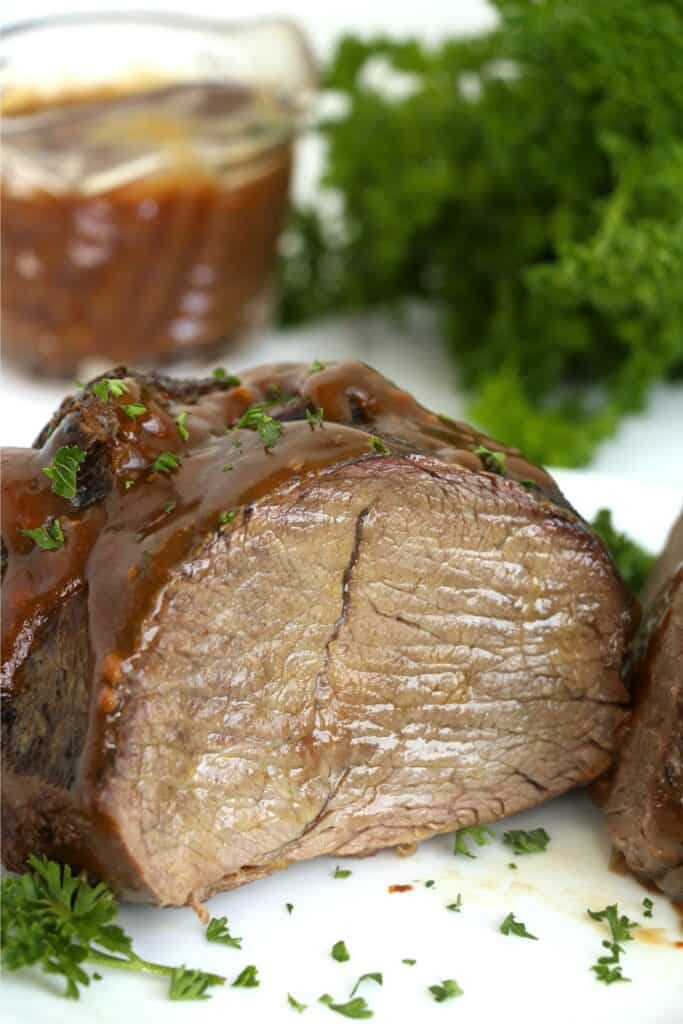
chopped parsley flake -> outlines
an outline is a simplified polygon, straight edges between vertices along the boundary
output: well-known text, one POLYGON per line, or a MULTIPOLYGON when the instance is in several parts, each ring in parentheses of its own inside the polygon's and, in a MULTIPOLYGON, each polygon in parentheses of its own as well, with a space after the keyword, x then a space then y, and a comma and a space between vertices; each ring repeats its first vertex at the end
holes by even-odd
POLYGON ((65 540, 60 521, 59 519, 50 520, 48 519, 44 525, 40 527, 32 529, 23 529, 18 532, 29 537, 30 537, 39 548, 46 551, 53 551, 58 550, 64 545, 65 540))
POLYGON ((218 943, 238 949, 241 949, 242 938, 232 936, 229 930, 227 917, 224 916, 220 918, 212 918, 209 923, 206 930, 206 939, 210 942, 218 943))
POLYGON ((445 979, 439 984, 429 986, 429 990, 436 1002, 440 1003, 450 999, 454 998, 463 994, 463 990, 454 979, 445 979))
POLYGON ((49 467, 43 468, 43 472, 52 480, 52 492, 68 500, 72 500, 76 495, 79 468, 86 458, 86 452, 77 446, 65 446, 58 449, 49 467))
POLYGON ((435 883, 436 882, 432 879, 425 881, 425 887, 430 888, 434 887, 435 883))
POLYGON ((233 522, 237 514, 236 510, 222 512, 220 516, 220 524, 223 525, 233 522))
POLYGON ((108 402, 110 395, 116 399, 129 391, 128 387, 123 380, 112 378, 106 378, 95 382, 92 386, 92 391, 98 399, 104 402, 108 402))
POLYGON ((470 838, 479 846, 490 845, 490 839, 487 837, 495 838, 495 833, 490 829, 486 827, 480 827, 472 826, 459 829, 455 832, 454 847, 453 851, 454 855, 460 854, 468 857, 474 859, 476 855, 470 852, 468 844, 470 838))
POLYGON ((345 879, 351 876, 352 871, 347 869, 343 869, 339 866, 337 866, 332 876, 336 879, 345 879))
POLYGON ((313 374, 321 371, 326 368, 326 364, 322 362, 316 358, 312 362, 310 366, 308 372, 308 376, 313 374))
POLYGON ((233 464, 229 463, 223 466, 223 470, 224 472, 228 472, 233 470, 233 464))
POLYGON ((500 932, 504 935, 512 935, 538 941, 538 937, 528 932, 524 923, 516 920, 513 913, 509 913, 500 925, 500 932))
POLYGON ((322 429, 323 425, 323 419, 324 411, 321 406, 314 414, 307 408, 305 411, 306 420, 312 430, 314 430, 316 426, 322 429))
POLYGON ((164 507, 164 511, 166 514, 170 514, 176 507, 176 502, 168 502, 164 507))
POLYGON ((285 904, 288 914, 290 914, 291 915, 294 908, 294 905, 291 903, 287 903, 285 904))
POLYGON ((460 893, 458 893, 457 898, 455 902, 448 905, 446 909, 450 911, 456 912, 460 912, 462 908, 462 897, 460 893))
POLYGON ((236 376, 227 374, 227 371, 222 367, 217 367, 212 371, 212 375, 215 379, 224 383, 230 386, 239 386, 241 383, 241 379, 236 376))
POLYGON ((550 841, 550 837, 546 830, 542 828, 537 828, 529 831, 521 830, 514 830, 508 831, 503 834, 503 842, 511 847, 516 855, 528 854, 541 852, 545 852, 550 841))
POLYGON ((223 979, 219 982, 215 981, 216 976, 194 969, 188 969, 183 966, 174 969, 171 974, 171 978, 169 990, 169 997, 173 1000, 202 1000, 210 998, 206 993, 207 988, 218 983, 223 984, 223 979))
POLYGON ((257 976, 258 974, 258 969, 253 965, 247 965, 240 973, 232 983, 232 987, 254 988, 259 987, 260 982, 257 976))
POLYGON ((298 1012, 303 1013, 307 1008, 307 1004, 304 1004, 295 999, 292 995, 288 993, 287 998, 289 1006, 298 1012))
POLYGON ((374 435, 371 435, 368 442, 370 451, 374 454, 387 455, 391 454, 390 450, 384 442, 378 437, 374 435))
POLYGON ((333 946, 331 952, 332 958, 338 962, 345 962, 350 960, 350 955, 344 941, 339 939, 333 946))
POLYGON ((133 403, 131 404, 123 404, 119 407, 133 420, 140 417, 146 413, 146 406, 142 404, 133 403))
POLYGON ((186 442, 189 440, 189 432, 186 427, 186 422, 188 414, 186 411, 178 415, 175 421, 178 431, 183 441, 186 442))
POLYGON ((343 1004, 334 1002, 333 998, 330 995, 326 994, 320 997, 319 1002, 328 1006, 330 1010, 352 1019, 370 1019, 373 1015, 373 1011, 368 1008, 365 998, 360 997, 356 997, 343 1004))
POLYGON ((493 451, 482 445, 474 449, 473 453, 479 457, 482 464, 486 470, 492 473, 503 476, 505 475, 505 469, 506 457, 505 452, 493 451))
POLYGON ((645 897, 642 902, 644 910, 644 916, 648 918, 652 918, 653 914, 653 901, 647 897, 645 897))
POLYGON ((236 428, 257 431, 263 442, 266 450, 272 449, 281 436, 283 431, 282 424, 277 420, 272 418, 265 410, 269 403, 256 403, 246 410, 236 424, 236 428))
POLYGON ((370 972, 360 976, 357 980, 351 991, 350 996, 353 997, 362 983, 366 981, 372 981, 381 986, 383 985, 383 974, 380 972, 370 972))
POLYGON ((605 939, 601 945, 609 951, 609 955, 603 955, 589 968, 595 975, 597 980, 607 985, 618 982, 627 982, 631 980, 623 976, 620 964, 620 958, 624 950, 621 943, 633 940, 632 929, 638 926, 637 922, 631 921, 624 915, 619 915, 617 905, 609 905, 600 911, 587 910, 589 916, 595 921, 604 921, 608 924, 611 935, 611 941, 605 939))
POLYGON ((402 963, 406 965, 413 966, 418 962, 414 959, 407 958, 403 959, 402 958, 402 963))
POLYGON ((166 474, 170 474, 179 468, 182 461, 182 457, 166 451, 157 457, 150 467, 152 472, 161 472, 166 474))

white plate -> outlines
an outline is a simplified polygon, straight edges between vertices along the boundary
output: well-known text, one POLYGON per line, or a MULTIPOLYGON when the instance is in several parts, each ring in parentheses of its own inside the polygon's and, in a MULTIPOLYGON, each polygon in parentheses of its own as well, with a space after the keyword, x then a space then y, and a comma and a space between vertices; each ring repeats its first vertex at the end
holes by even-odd
MULTIPOLYGON (((460 1020, 566 1024, 680 1024, 683 1017, 683 946, 683 923, 663 897, 654 896, 653 920, 643 919, 642 900, 648 894, 633 880, 608 870, 609 848, 601 815, 584 793, 576 793, 494 826, 499 839, 469 860, 453 854, 449 835, 424 842, 413 857, 401 858, 391 850, 368 859, 344 861, 352 877, 335 881, 333 859, 305 863, 209 901, 212 916, 227 915, 233 933, 243 937, 242 951, 207 943, 193 910, 125 907, 120 918, 141 954, 161 962, 180 963, 222 973, 231 981, 247 963, 257 965, 262 984, 256 989, 215 988, 211 999, 201 1003, 168 1002, 164 979, 108 972, 75 1003, 60 998, 58 981, 30 972, 3 975, 2 1014, 5 1023, 48 1022, 52 1024, 146 1024, 155 1017, 166 1022, 293 1022, 299 1018, 287 1004, 287 992, 310 1006, 301 1019, 307 1024, 345 1020, 316 1001, 323 992, 345 1002, 358 975, 381 970, 385 985, 365 984, 362 989, 377 1022, 460 1020), (588 969, 602 951, 605 929, 587 916, 585 908, 599 909, 610 903, 641 923, 622 960, 629 984, 600 985, 588 969), (552 838, 547 853, 513 858, 500 839, 505 828, 545 826, 552 838), (440 1005, 433 1001, 427 986, 454 977, 465 991, 462 997, 440 1005), (538 938, 537 942, 500 934, 499 925, 511 910, 538 938), (330 957, 332 944, 344 938, 352 957, 341 965, 330 957), (390 884, 413 884, 410 892, 389 893, 390 884), (461 913, 445 909, 462 894, 461 913), (403 958, 416 958, 415 967, 402 964, 403 958)), ((567 495, 587 517, 603 504, 613 507, 618 524, 656 551, 680 508, 681 492, 665 485, 646 489, 629 480, 579 472, 556 474, 567 495)))

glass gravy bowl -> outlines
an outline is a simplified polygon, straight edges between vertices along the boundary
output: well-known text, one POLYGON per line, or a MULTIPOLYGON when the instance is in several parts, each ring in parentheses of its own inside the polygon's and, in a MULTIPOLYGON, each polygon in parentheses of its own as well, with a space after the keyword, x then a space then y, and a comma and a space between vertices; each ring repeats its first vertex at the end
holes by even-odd
POLYGON ((2 340, 4 356, 37 375, 71 377, 85 365, 124 363, 148 366, 214 355, 246 331, 264 325, 270 313, 272 266, 288 203, 293 141, 315 91, 315 66, 303 35, 291 22, 272 20, 233 24, 173 16, 109 14, 69 16, 27 23, 3 31, 0 75, 3 155, 0 188, 2 211, 2 340))

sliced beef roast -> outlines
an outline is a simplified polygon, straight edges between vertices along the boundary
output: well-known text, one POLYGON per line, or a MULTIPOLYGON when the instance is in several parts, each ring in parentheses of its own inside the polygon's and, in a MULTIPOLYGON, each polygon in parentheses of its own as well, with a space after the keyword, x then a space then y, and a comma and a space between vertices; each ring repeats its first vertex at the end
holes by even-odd
POLYGON ((129 898, 184 905, 306 857, 365 853, 508 815, 593 779, 608 767, 627 695, 619 675, 635 612, 602 543, 563 498, 550 476, 513 451, 425 408, 364 364, 307 367, 284 365, 192 384, 118 370, 64 403, 33 449, 6 451, 3 479, 4 596, 3 855, 7 866, 20 869, 32 850, 84 867, 129 898), (53 551, 24 532, 46 526, 53 551), (59 484, 42 471, 63 465, 59 484))
POLYGON ((683 901, 683 513, 672 530, 666 547, 645 590, 651 601, 646 608, 642 629, 635 646, 634 671, 635 700, 633 713, 626 729, 612 788, 606 807, 609 829, 615 848, 622 853, 629 868, 643 879, 653 881, 674 900, 683 901))

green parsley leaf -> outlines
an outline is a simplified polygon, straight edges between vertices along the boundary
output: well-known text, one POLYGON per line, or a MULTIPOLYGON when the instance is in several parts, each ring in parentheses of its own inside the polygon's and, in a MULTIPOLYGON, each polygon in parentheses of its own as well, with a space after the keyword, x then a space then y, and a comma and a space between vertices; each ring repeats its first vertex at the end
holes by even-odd
POLYGON ((458 893, 457 898, 455 902, 448 905, 446 909, 450 911, 456 912, 460 912, 462 908, 462 897, 460 893, 458 893))
POLYGON ((490 839, 487 837, 495 838, 495 833, 487 827, 481 827, 471 826, 458 829, 455 834, 453 855, 461 854, 470 858, 474 859, 476 855, 469 851, 468 840, 472 838, 478 846, 490 845, 490 839))
POLYGON ((86 458, 86 452, 77 446, 65 446, 58 449, 49 467, 43 468, 43 472, 52 480, 52 492, 68 500, 72 500, 76 497, 78 469, 86 458))
POLYGON ((351 991, 350 996, 353 997, 362 983, 366 981, 372 981, 381 986, 383 985, 383 974, 380 972, 371 972, 362 975, 358 978, 351 991))
POLYGON ((209 998, 205 991, 211 986, 224 983, 224 979, 216 980, 218 976, 209 974, 198 970, 189 969, 182 966, 172 970, 169 992, 170 1000, 204 1000, 209 998))
POLYGON ((653 914, 652 912, 654 906, 653 902, 649 897, 645 897, 642 902, 644 910, 644 916, 647 918, 652 918, 653 914))
POLYGON ((402 960, 403 964, 411 966, 413 966, 418 962, 414 959, 406 958, 402 960))
POLYGON ((596 974, 597 980, 607 985, 617 982, 630 982, 630 979, 623 976, 621 966, 609 967, 604 964, 596 963, 589 969, 596 974))
POLYGON ((346 946, 343 940, 338 940, 333 946, 331 952, 332 958, 339 962, 345 962, 350 960, 350 955, 346 946))
POLYGON ((241 937, 235 937, 231 935, 228 926, 227 917, 224 916, 220 918, 213 918, 210 920, 206 930, 206 939, 210 942, 218 943, 238 949, 242 949, 241 945, 242 941, 241 937))
POLYGON ((225 472, 229 472, 233 470, 233 464, 229 463, 223 466, 223 471, 225 472))
POLYGON ((492 473, 503 476, 505 475, 505 469, 506 457, 505 452, 493 451, 482 445, 474 449, 473 453, 479 457, 482 464, 486 470, 492 473))
POLYGON ((133 403, 134 404, 121 404, 120 407, 130 418, 134 420, 145 414, 147 410, 145 405, 133 403))
POLYGON ((378 437, 372 434, 369 439, 369 448, 372 454, 387 455, 391 454, 390 450, 384 442, 378 437))
POLYGON ((223 525, 233 522, 237 514, 236 510, 222 512, 220 516, 220 524, 223 525))
POLYGON ((507 864, 508 868, 512 870, 516 870, 518 869, 518 865, 514 863, 511 862, 507 864))
POLYGON ((272 449, 284 430, 280 421, 273 419, 265 410, 271 403, 256 403, 245 411, 236 424, 236 428, 257 431, 262 440, 266 449, 272 449))
POLYGON ((232 983, 232 987, 237 987, 252 988, 259 987, 260 983, 257 976, 258 974, 258 969, 253 965, 247 965, 240 973, 232 983))
POLYGON ((343 869, 339 866, 337 866, 332 876, 336 879, 345 879, 351 876, 352 871, 347 869, 343 869))
POLYGON ((602 539, 625 582, 636 594, 641 592, 653 566, 656 559, 643 548, 625 534, 618 531, 613 527, 610 510, 602 507, 591 522, 591 526, 602 539))
POLYGON ((116 399, 129 391, 128 387, 122 379, 106 378, 95 382, 92 386, 92 391, 98 399, 104 402, 108 402, 110 395, 116 399))
POLYGON ((320 997, 318 1001, 328 1006, 330 1010, 352 1019, 368 1019, 373 1016, 373 1012, 368 1007, 365 999, 361 997, 356 997, 343 1004, 339 1003, 335 1003, 330 995, 326 994, 320 997))
POLYGON ((429 990, 436 1002, 440 1003, 458 996, 462 995, 463 991, 455 979, 445 979, 439 984, 435 984, 429 987, 429 990))
POLYGON ((321 371, 326 368, 326 364, 322 362, 316 358, 312 362, 310 366, 308 372, 308 376, 313 374, 321 371))
POLYGON ((90 985, 90 977, 85 968, 85 964, 163 975, 170 979, 169 996, 173 999, 205 998, 206 989, 212 985, 221 985, 226 980, 221 976, 148 961, 134 953, 131 939, 114 921, 118 913, 118 906, 109 888, 103 882, 91 887, 82 876, 74 876, 69 867, 30 855, 29 860, 30 870, 21 876, 9 877, 2 881, 0 905, 0 931, 3 969, 12 971, 38 965, 45 973, 61 975, 66 982, 65 996, 78 1000, 81 987, 90 985))
POLYGON ((186 424, 188 413, 185 411, 175 418, 175 422, 179 433, 183 441, 187 442, 190 436, 185 424, 186 424))
POLYGON ((512 847, 514 853, 518 855, 545 852, 550 841, 550 837, 544 828, 537 828, 529 831, 521 830, 512 830, 504 832, 503 837, 503 842, 512 847))
POLYGON ((538 937, 528 932, 524 923, 516 920, 513 913, 509 913, 500 925, 500 932, 504 935, 513 935, 538 941, 538 937))
POLYGON ((313 414, 307 407, 305 411, 306 420, 308 423, 311 430, 314 430, 316 426, 322 429, 323 425, 323 419, 324 411, 322 407, 313 414))
POLYGON ((166 514, 170 514, 176 507, 176 502, 168 502, 164 507, 164 511, 166 514))
POLYGON ((618 906, 615 904, 606 906, 602 911, 593 911, 588 908, 587 912, 592 919, 598 921, 606 921, 610 929, 613 943, 620 943, 633 940, 631 929, 638 927, 638 923, 634 921, 630 921, 626 915, 619 915, 618 906))
POLYGON ((34 529, 20 530, 20 533, 31 538, 38 547, 43 550, 50 551, 58 550, 64 545, 65 540, 59 519, 48 519, 43 526, 34 529))
POLYGON ((307 1009, 307 1004, 304 1004, 295 999, 289 992, 287 998, 289 1006, 296 1010, 297 1012, 302 1013, 307 1009))
POLYGON ((150 468, 152 472, 159 472, 169 474, 177 470, 183 460, 182 457, 170 452, 165 452, 158 456, 152 464, 150 468))
POLYGON ((239 386, 241 383, 241 379, 236 376, 227 374, 226 370, 221 367, 217 367, 212 371, 212 375, 215 379, 223 382, 230 386, 239 386))
POLYGON ((294 908, 294 905, 291 903, 287 903, 285 904, 288 914, 290 914, 291 915, 294 908))

